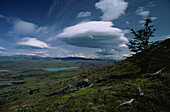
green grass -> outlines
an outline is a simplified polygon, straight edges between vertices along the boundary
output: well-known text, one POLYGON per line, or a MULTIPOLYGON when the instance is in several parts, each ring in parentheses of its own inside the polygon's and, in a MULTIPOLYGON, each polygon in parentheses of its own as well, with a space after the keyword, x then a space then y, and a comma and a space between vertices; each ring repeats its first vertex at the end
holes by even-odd
POLYGON ((70 95, 63 95, 61 98, 65 99, 70 97, 70 95))
MULTIPOLYGON (((107 81, 104 81, 95 85, 94 87, 62 95, 56 95, 39 103, 33 104, 35 103, 34 99, 42 99, 41 95, 44 93, 49 93, 53 91, 58 91, 55 88, 51 90, 47 88, 46 88, 44 92, 36 93, 32 95, 25 95, 28 97, 23 97, 22 101, 20 98, 17 102, 19 103, 14 103, 14 105, 6 105, 12 107, 22 103, 23 102, 29 101, 27 104, 17 107, 24 110, 25 109, 29 112, 40 112, 38 111, 44 112, 48 110, 49 111, 54 112, 57 110, 59 110, 63 112, 72 111, 102 111, 100 110, 109 111, 121 112, 128 111, 132 111, 137 112, 141 110, 148 111, 162 111, 165 109, 169 109, 168 104, 169 101, 168 96, 168 86, 170 85, 165 85, 168 78, 169 80, 169 74, 164 74, 166 73, 162 74, 161 73, 160 79, 154 78, 153 77, 147 78, 143 78, 115 79, 111 79, 107 81), (132 104, 123 106, 118 106, 122 103, 135 97, 139 94, 137 85, 140 84, 140 86, 145 95, 144 97, 140 97, 136 98, 132 104), (34 105, 33 107, 28 109, 27 105, 31 105, 29 104, 34 105), (157 103, 157 102, 161 102, 162 103, 157 103), (162 89, 161 91, 158 89, 162 89)), ((55 85, 57 87, 59 83, 55 85)), ((73 82, 75 82, 74 79, 73 82)))
POLYGON ((135 82, 137 83, 142 82, 147 82, 148 80, 148 78, 136 78, 135 82))
MULTIPOLYGON (((128 59, 126 59, 119 63, 118 64, 102 68, 103 69, 91 69, 91 64, 87 63, 88 67, 82 67, 79 71, 73 70, 53 72, 43 72, 45 71, 23 73, 11 74, 13 75, 4 78, 12 80, 14 79, 21 80, 26 82, 25 84, 9 87, 4 89, 0 93, 0 103, 3 103, 1 110, 3 112, 11 111, 12 112, 17 111, 38 112, 57 112, 55 111, 64 112, 113 112, 159 112, 163 111, 168 112, 170 109, 169 105, 170 103, 170 74, 167 69, 162 73, 156 76, 148 76, 140 73, 140 68, 128 59), (44 95, 59 91, 64 87, 68 86, 68 84, 74 84, 79 81, 84 78, 88 78, 90 83, 94 83, 93 87, 82 90, 59 95, 55 95, 49 98, 45 99, 44 95), (134 102, 128 105, 119 106, 120 104, 133 98, 135 98, 134 102), (138 84, 144 93, 143 97, 139 96, 138 84), (27 91, 28 88, 32 88, 30 89, 33 90, 33 94, 30 95, 27 91), (103 80, 98 83, 99 80, 103 80), (104 81, 103 79, 108 79, 104 81), (39 91, 36 90, 39 88, 39 91)), ((154 70, 159 71, 159 63, 155 62, 158 61, 154 58, 155 61, 151 63, 155 66, 154 70)), ((161 62, 161 67, 166 65, 161 61, 161 62)), ((159 60, 166 60, 165 58, 159 60)))
POLYGON ((88 89, 81 90, 76 92, 76 94, 80 95, 84 95, 89 93, 95 89, 93 88, 86 88, 88 89))

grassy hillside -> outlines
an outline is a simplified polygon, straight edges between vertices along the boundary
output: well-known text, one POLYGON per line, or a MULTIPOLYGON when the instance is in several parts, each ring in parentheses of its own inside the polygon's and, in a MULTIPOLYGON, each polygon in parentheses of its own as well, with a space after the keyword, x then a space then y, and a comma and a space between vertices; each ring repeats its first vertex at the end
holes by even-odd
MULTIPOLYGON (((168 68, 165 70, 169 70, 167 71, 170 72, 169 69, 170 71, 170 63, 169 65, 170 61, 170 39, 166 39, 166 40, 158 42, 156 45, 153 45, 149 48, 147 56, 148 56, 148 60, 149 66, 148 68, 149 72, 155 72, 160 69, 164 67, 168 68)), ((134 59, 135 61, 136 57, 138 57, 142 56, 142 53, 139 53, 129 58, 133 62, 134 59)), ((142 63, 144 62, 139 62, 142 63)))
MULTIPOLYGON (((140 69, 134 62, 133 64, 132 58, 128 58, 115 65, 110 66, 99 69, 93 69, 86 71, 79 71, 79 74, 75 75, 78 72, 62 72, 67 78, 60 78, 53 80, 45 86, 39 85, 40 86, 31 85, 27 84, 10 87, 4 89, 0 96, 4 98, 1 102, 2 106, 0 107, 2 112, 37 112, 73 112, 71 111, 80 112, 170 112, 170 78, 169 65, 170 67, 169 58, 169 48, 170 43, 168 39, 150 49, 150 68, 152 73, 157 71, 164 67, 167 68, 157 75, 141 74, 140 69), (89 83, 94 85, 92 87, 77 91, 55 95, 51 97, 46 97, 45 95, 62 90, 60 89, 69 85, 69 84, 73 85, 81 80, 86 79, 84 78, 89 78, 89 83), (132 103, 121 105, 123 103, 130 100, 133 99, 132 103), (33 93, 28 92, 26 88, 31 88, 33 91, 33 93), (144 95, 140 95, 139 86, 144 95), (69 74, 74 76, 67 77, 69 74)), ((54 74, 60 74, 56 72, 48 76, 41 81, 44 81, 51 77, 53 79, 54 74)), ((61 76, 60 75, 56 75, 55 77, 61 76)))
POLYGON ((168 68, 166 69, 169 73, 170 71, 170 39, 166 39, 166 40, 161 42, 157 45, 150 48, 150 59, 151 59, 149 63, 150 63, 150 70, 153 72, 164 67, 168 68))

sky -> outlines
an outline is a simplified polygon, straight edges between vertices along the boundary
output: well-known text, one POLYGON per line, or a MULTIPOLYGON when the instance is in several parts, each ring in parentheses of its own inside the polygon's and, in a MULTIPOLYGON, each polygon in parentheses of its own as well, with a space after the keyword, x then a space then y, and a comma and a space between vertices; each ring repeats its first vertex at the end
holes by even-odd
POLYGON ((152 24, 154 24, 157 29, 151 41, 163 40, 170 37, 170 12, 169 14, 170 6, 170 0, 0 0, 0 55, 6 56, 15 55, 29 55, 47 57, 74 57, 97 58, 101 58, 122 59, 130 55, 131 53, 127 47, 128 40, 134 38, 127 29, 132 28, 138 30, 143 27, 144 21, 145 18, 149 17, 153 20, 152 24))

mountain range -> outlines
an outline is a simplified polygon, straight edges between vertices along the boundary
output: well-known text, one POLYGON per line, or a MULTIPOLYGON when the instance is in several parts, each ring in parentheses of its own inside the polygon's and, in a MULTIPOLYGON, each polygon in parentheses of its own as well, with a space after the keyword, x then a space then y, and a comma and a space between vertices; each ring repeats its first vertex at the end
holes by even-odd
POLYGON ((113 59, 97 59, 89 58, 75 57, 60 57, 62 58, 58 57, 42 57, 36 56, 22 55, 15 55, 13 56, 0 56, 0 61, 59 61, 57 60, 65 61, 69 61, 84 60, 110 60, 117 61, 113 59))

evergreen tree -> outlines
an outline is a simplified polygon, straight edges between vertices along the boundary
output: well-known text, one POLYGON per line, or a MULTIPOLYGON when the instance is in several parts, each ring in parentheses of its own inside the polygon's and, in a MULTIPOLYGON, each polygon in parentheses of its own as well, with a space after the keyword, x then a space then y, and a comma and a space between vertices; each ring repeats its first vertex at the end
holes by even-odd
POLYGON ((157 28, 151 29, 155 26, 154 25, 150 25, 150 23, 153 21, 149 18, 146 18, 145 21, 144 28, 137 31, 134 31, 134 29, 130 29, 131 33, 136 37, 129 41, 130 45, 129 43, 128 46, 131 51, 136 53, 144 51, 148 49, 152 44, 153 43, 149 42, 150 37, 154 37, 154 36, 153 34, 156 29, 157 28))
POLYGON ((145 23, 142 29, 135 31, 134 29, 130 29, 131 33, 135 36, 132 40, 129 40, 128 49, 129 47, 130 51, 133 51, 131 52, 137 53, 135 62, 136 63, 140 66, 142 74, 143 73, 144 73, 148 72, 149 60, 149 58, 148 51, 151 45, 153 45, 153 43, 148 40, 152 37, 154 37, 153 33, 155 32, 156 28, 152 28, 155 26, 149 24, 153 21, 149 18, 146 18, 145 21, 145 23))

